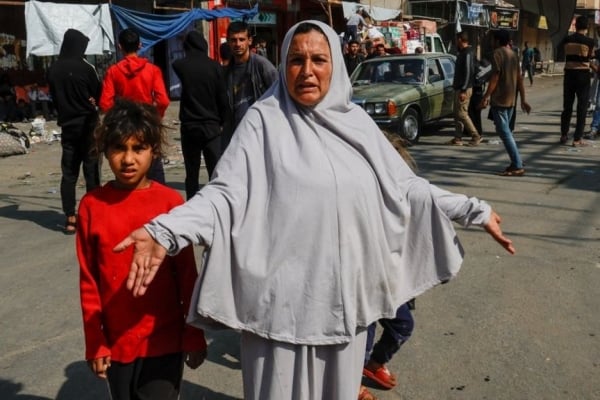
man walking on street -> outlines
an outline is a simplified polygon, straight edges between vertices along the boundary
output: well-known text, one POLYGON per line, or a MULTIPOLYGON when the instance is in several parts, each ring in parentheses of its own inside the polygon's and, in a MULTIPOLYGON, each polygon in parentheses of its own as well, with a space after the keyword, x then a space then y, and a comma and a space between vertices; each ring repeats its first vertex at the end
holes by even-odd
POLYGON ((185 187, 187 199, 191 198, 199 189, 199 172, 201 160, 201 153, 203 153, 209 177, 222 153, 222 128, 228 116, 229 105, 227 97, 223 68, 219 63, 209 58, 207 53, 208 44, 204 37, 197 31, 192 31, 187 34, 184 44, 186 56, 173 62, 172 66, 181 82, 182 92, 180 105, 179 118, 181 122, 181 144, 186 174, 185 187))
POLYGON ((480 107, 484 108, 491 104, 491 113, 497 133, 500 137, 509 156, 511 163, 500 175, 505 176, 522 176, 526 172, 510 127, 510 121, 513 113, 516 100, 516 93, 519 92, 521 101, 521 108, 528 114, 532 109, 525 99, 525 93, 519 65, 519 60, 510 46, 508 30, 498 30, 494 32, 495 46, 492 62, 492 75, 480 107))
POLYGON ((534 65, 535 64, 534 57, 534 53, 533 48, 528 47, 528 42, 525 42, 524 45, 525 46, 522 54, 522 77, 524 78, 527 72, 530 83, 530 86, 533 85, 534 65))
POLYGON ((66 219, 64 230, 64 234, 76 234, 76 185, 82 164, 87 192, 100 185, 100 170, 97 156, 93 154, 93 133, 98 120, 98 114, 96 104, 100 94, 101 86, 98 76, 94 67, 85 60, 84 55, 90 39, 76 29, 68 29, 64 35, 58 59, 51 67, 48 74, 51 95, 58 114, 57 123, 62 128, 61 143, 62 148, 61 165, 62 176, 60 186, 62 206, 66 219))
POLYGON ((457 57, 453 85, 455 92, 454 102, 455 116, 455 137, 447 144, 458 146, 463 146, 462 135, 464 129, 471 137, 471 139, 466 145, 475 146, 479 145, 481 138, 470 117, 468 112, 475 74, 474 70, 475 62, 472 48, 469 44, 468 34, 464 31, 457 34, 456 38, 459 51, 457 57))
MULTIPOLYGON (((169 101, 161 71, 158 67, 151 63, 146 58, 138 57, 137 52, 140 47, 139 33, 129 28, 122 31, 119 35, 119 47, 124 54, 124 58, 109 68, 105 76, 99 105, 102 112, 106 112, 113 107, 117 98, 124 98, 130 100, 154 105, 162 118, 169 104, 169 101)), ((153 161, 148 178, 164 184, 165 178, 162 159, 158 158, 153 161)))
POLYGON ((233 132, 249 108, 279 77, 276 69, 269 60, 249 50, 253 40, 249 35, 249 29, 247 23, 239 21, 234 21, 227 28, 227 39, 232 51, 232 59, 226 68, 226 76, 227 90, 230 106, 233 111, 233 119, 230 131, 233 132))
POLYGON ((566 37, 561 43, 564 47, 565 57, 566 62, 564 69, 563 94, 563 110, 561 116, 561 131, 560 144, 566 144, 568 140, 568 135, 575 97, 577 96, 576 127, 572 144, 573 147, 585 146, 588 143, 582 140, 586 117, 588 104, 591 79, 590 69, 597 70, 596 66, 591 64, 590 61, 594 53, 594 39, 587 37, 588 23, 587 17, 583 16, 578 16, 575 24, 576 32, 566 37))

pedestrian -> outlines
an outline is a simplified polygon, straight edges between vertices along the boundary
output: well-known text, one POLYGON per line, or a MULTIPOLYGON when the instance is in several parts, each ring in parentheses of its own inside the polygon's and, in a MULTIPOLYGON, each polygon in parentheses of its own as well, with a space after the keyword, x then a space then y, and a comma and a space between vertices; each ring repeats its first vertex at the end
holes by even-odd
POLYGON ((368 25, 363 17, 363 7, 357 7, 354 14, 347 18, 346 27, 345 33, 343 38, 344 42, 348 43, 353 40, 360 42, 361 39, 358 33, 362 28, 368 26, 368 25))
POLYGON ((528 46, 527 40, 524 44, 524 49, 522 53, 522 66, 521 64, 522 72, 522 77, 524 78, 526 73, 528 74, 528 78, 530 82, 530 86, 534 85, 533 84, 534 68, 535 61, 534 60, 534 53, 533 49, 528 46))
POLYGON ((116 240, 148 219, 168 211, 183 202, 178 192, 147 178, 147 173, 154 158, 160 156, 164 142, 164 127, 154 106, 118 99, 116 104, 108 111, 97 131, 97 147, 105 156, 115 179, 82 197, 78 212, 79 219, 76 246, 80 269, 80 289, 84 331, 86 359, 95 376, 108 380, 112 400, 142 399, 175 400, 179 398, 184 362, 194 370, 203 362, 206 355, 206 344, 203 331, 184 324, 197 274, 192 246, 184 249, 177 256, 164 258, 161 273, 156 275, 157 281, 144 298, 134 298, 124 287, 128 275, 130 254, 112 252, 116 240))
POLYGON ((232 134, 242 118, 253 103, 260 98, 263 94, 277 79, 277 71, 268 59, 250 51, 252 40, 247 22, 235 21, 228 26, 227 33, 227 40, 232 52, 232 58, 226 69, 226 80, 230 106, 233 112, 233 121, 228 129, 232 134))
POLYGON ((600 129, 600 89, 599 85, 600 79, 600 69, 597 67, 600 66, 600 49, 596 49, 594 53, 594 57, 593 62, 596 66, 596 70, 594 72, 595 80, 593 94, 589 96, 595 100, 593 102, 594 106, 594 110, 592 115, 591 128, 590 133, 583 135, 584 140, 585 139, 595 140, 598 136, 598 132, 600 129))
POLYGON ((456 40, 458 53, 455 65, 455 71, 453 80, 454 96, 455 137, 446 144, 457 146, 463 146, 462 134, 464 129, 471 138, 467 145, 472 146, 478 146, 481 141, 481 136, 475 127, 469 115, 469 104, 473 91, 473 86, 475 75, 475 64, 473 50, 469 42, 468 33, 464 31, 456 34, 456 40))
POLYGON ((594 54, 594 39, 587 37, 588 25, 588 21, 586 16, 578 16, 575 23, 576 32, 564 38, 561 44, 564 48, 565 56, 565 61, 563 84, 563 110, 561 114, 561 131, 560 144, 566 144, 568 140, 568 135, 575 97, 577 98, 576 121, 576 125, 572 145, 574 147, 586 146, 588 143, 582 139, 584 130, 588 104, 591 79, 590 69, 597 71, 597 67, 589 62, 594 54))
POLYGON ((256 50, 257 54, 263 57, 268 58, 267 48, 266 45, 267 43, 265 39, 263 38, 258 38, 257 41, 257 45, 256 50))
POLYGON ((509 35, 506 30, 496 30, 494 34, 495 48, 492 61, 492 75, 479 108, 485 108, 490 104, 490 112, 495 126, 496 132, 500 137, 509 156, 511 163, 500 175, 505 176, 522 176, 525 172, 522 160, 510 126, 510 120, 515 110, 516 94, 520 93, 521 108, 528 113, 532 110, 526 101, 523 83, 519 68, 519 60, 510 46, 509 35))
MULTIPOLYGON (((299 398, 338 400, 357 399, 364 360, 367 327, 375 320, 394 316, 398 305, 456 274, 462 260, 461 250, 449 218, 442 213, 427 181, 415 176, 363 109, 351 102, 351 89, 336 31, 320 21, 303 21, 290 28, 283 41, 278 81, 248 111, 215 170, 214 178, 186 203, 133 232, 114 248, 119 252, 134 244, 134 253, 128 287, 139 297, 152 287, 151 280, 166 253, 175 254, 193 242, 204 244, 208 249, 202 276, 195 289, 194 312, 187 320, 200 327, 217 323, 240 330, 242 370, 245 400, 299 398)), ((514 252, 512 242, 501 233, 499 217, 491 209, 486 229, 507 251, 514 252)))
POLYGON ((61 145, 62 149, 61 162, 61 178, 60 189, 62 208, 66 218, 64 229, 64 234, 75 234, 77 225, 76 214, 76 186, 81 166, 82 167, 87 192, 100 185, 100 169, 97 157, 91 151, 93 144, 93 132, 99 119, 96 105, 100 96, 101 84, 95 69, 85 58, 85 52, 89 42, 89 38, 79 31, 74 29, 68 29, 64 34, 58 58, 52 65, 48 72, 48 82, 50 86, 50 92, 58 115, 57 123, 61 128, 61 145))
POLYGON ((190 31, 186 36, 184 43, 185 57, 173 62, 172 67, 181 82, 182 92, 180 103, 179 118, 181 122, 181 146, 186 174, 185 181, 186 199, 190 198, 199 190, 199 173, 201 162, 201 154, 203 154, 209 178, 211 176, 215 166, 222 153, 222 130, 225 123, 230 114, 223 69, 219 63, 209 58, 208 53, 208 44, 204 37, 197 31, 190 31))
POLYGON ((348 52, 344 56, 344 60, 348 76, 350 76, 356 67, 365 59, 364 55, 359 52, 360 48, 359 42, 355 40, 351 40, 348 44, 348 52))
MULTIPOLYGON (((130 27, 120 32, 119 37, 119 48, 123 55, 123 59, 108 68, 103 83, 102 93, 99 105, 102 112, 106 112, 113 107, 117 98, 122 98, 154 105, 160 116, 163 117, 170 101, 165 86, 161 70, 146 58, 140 57, 137 53, 141 46, 139 34, 130 27)), ((165 180, 162 158, 153 159, 152 167, 149 172, 149 178, 164 184, 165 180)))

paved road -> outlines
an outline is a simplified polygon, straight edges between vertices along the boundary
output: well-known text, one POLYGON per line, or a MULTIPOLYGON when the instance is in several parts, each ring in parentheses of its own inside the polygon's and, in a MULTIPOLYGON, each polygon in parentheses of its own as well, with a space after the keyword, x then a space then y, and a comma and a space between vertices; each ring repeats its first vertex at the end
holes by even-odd
MULTIPOLYGON (((459 148, 440 145, 451 137, 449 126, 439 125, 428 129, 420 144, 411 149, 423 175, 441 187, 487 199, 504 218, 503 227, 516 243, 518 255, 508 256, 478 228, 458 229, 467 255, 458 278, 421 296, 417 301, 415 334, 394 359, 389 367, 399 375, 399 387, 389 391, 373 390, 381 400, 496 399, 600 399, 600 142, 589 148, 575 149, 557 144, 562 82, 560 78, 539 77, 528 91, 534 112, 528 116, 519 113, 516 136, 526 162, 527 176, 516 179, 493 174, 506 166, 508 159, 488 120, 485 124, 487 141, 477 148, 459 148)), ((83 348, 77 285, 78 273, 72 237, 62 235, 59 226, 63 221, 58 189, 60 147, 56 144, 37 144, 29 155, 0 159, 0 369, 0 399, 107 399, 106 387, 89 373, 82 358, 83 348)), ((183 399, 235 400, 243 398, 236 332, 210 332, 209 360, 197 371, 186 370, 183 399)), ((175 138, 166 177, 175 188, 183 190, 183 170, 175 138)), ((176 113, 176 105, 170 109, 170 121, 176 113)))

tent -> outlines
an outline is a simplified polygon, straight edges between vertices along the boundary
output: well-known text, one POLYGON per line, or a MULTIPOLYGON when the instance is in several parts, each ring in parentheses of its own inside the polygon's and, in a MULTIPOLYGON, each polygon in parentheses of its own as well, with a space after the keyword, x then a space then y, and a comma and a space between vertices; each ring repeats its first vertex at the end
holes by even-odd
POLYGON ((218 18, 237 18, 248 19, 253 17, 258 14, 258 3, 251 9, 222 8, 214 10, 210 10, 195 8, 187 12, 175 14, 163 15, 151 14, 130 10, 111 4, 110 8, 118 24, 121 29, 132 28, 140 34, 141 46, 140 53, 144 53, 161 40, 165 40, 176 36, 188 28, 193 21, 200 20, 212 20, 218 18))
POLYGON ((58 55, 65 31, 70 28, 77 29, 86 35, 90 40, 85 54, 103 54, 103 52, 114 52, 115 48, 112 24, 108 4, 91 5, 87 4, 63 4, 31 0, 25 3, 25 18, 27 37, 26 55, 32 54, 38 56, 47 56, 58 55))
POLYGON ((54 3, 32 0, 25 3, 25 17, 27 32, 27 55, 48 56, 59 54, 64 32, 70 28, 77 29, 90 38, 86 54, 90 55, 116 51, 111 16, 111 12, 121 29, 132 28, 139 32, 142 46, 139 53, 144 53, 161 40, 165 40, 176 36, 187 29, 193 21, 200 20, 212 20, 218 18, 251 18, 258 14, 258 4, 250 9, 223 8, 215 10, 210 10, 195 8, 189 11, 175 14, 163 15, 145 13, 131 10, 111 4, 97 4, 93 5, 79 4, 54 3))

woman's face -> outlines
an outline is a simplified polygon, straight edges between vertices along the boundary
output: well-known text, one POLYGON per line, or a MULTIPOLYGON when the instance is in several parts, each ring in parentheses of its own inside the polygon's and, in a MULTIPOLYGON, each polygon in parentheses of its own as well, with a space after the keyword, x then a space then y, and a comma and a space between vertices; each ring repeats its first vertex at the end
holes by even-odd
POLYGON ((292 40, 287 56, 286 73, 286 83, 287 89, 291 97, 298 103, 304 106, 313 106, 319 103, 325 96, 329 90, 332 73, 332 59, 329 44, 326 37, 320 32, 313 30, 312 31, 295 35, 292 40))

